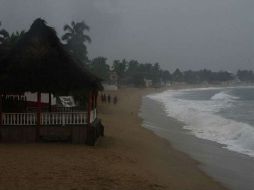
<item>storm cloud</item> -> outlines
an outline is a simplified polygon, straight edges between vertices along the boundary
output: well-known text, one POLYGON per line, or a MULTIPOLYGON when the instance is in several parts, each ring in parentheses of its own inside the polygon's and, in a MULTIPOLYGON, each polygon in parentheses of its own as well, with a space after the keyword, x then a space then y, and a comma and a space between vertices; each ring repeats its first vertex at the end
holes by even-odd
POLYGON ((142 62, 159 62, 163 68, 173 70, 177 68, 185 69, 201 69, 206 68, 214 70, 226 70, 235 71, 238 69, 254 69, 254 0, 155 0, 47 0, 0 0, 0 19, 3 23, 3 27, 11 31, 27 29, 35 18, 41 17, 47 20, 48 24, 54 26, 60 35, 63 33, 62 28, 64 24, 69 23, 73 20, 77 21, 84 20, 91 28, 90 35, 92 39, 92 44, 88 46, 90 59, 97 56, 103 56, 108 57, 110 62, 114 59, 136 59, 142 62))

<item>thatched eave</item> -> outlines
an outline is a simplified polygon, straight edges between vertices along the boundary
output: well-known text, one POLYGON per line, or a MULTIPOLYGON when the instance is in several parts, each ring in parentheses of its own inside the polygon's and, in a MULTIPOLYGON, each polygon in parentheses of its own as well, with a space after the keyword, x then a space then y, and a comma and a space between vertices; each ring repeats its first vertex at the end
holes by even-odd
POLYGON ((9 55, 5 58, 1 64, 0 91, 6 93, 16 93, 28 91, 37 92, 67 93, 78 90, 84 89, 84 88, 92 90, 100 90, 102 86, 99 79, 84 68, 80 68, 78 65, 65 50, 54 29, 46 25, 45 21, 41 19, 36 19, 29 30, 11 51, 9 55))

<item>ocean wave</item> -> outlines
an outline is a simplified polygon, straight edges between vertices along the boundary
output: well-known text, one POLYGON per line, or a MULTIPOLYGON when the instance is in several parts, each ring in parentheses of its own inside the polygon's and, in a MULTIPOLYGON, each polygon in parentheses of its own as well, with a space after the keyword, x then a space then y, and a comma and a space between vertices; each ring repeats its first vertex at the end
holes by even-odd
POLYGON ((217 93, 209 100, 205 101, 189 100, 177 98, 180 95, 186 93, 186 90, 170 90, 159 94, 149 95, 148 97, 152 99, 156 100, 160 102, 164 105, 166 112, 168 116, 173 117, 185 123, 184 129, 190 130, 192 134, 199 138, 217 142, 218 143, 222 144, 224 148, 241 153, 254 157, 254 128, 248 124, 224 118, 216 113, 223 108, 228 105, 228 102, 239 99, 239 97, 232 96, 225 91, 217 93))
POLYGON ((232 101, 240 99, 240 98, 229 94, 229 93, 225 91, 222 91, 216 94, 211 97, 211 100, 219 100, 232 101))

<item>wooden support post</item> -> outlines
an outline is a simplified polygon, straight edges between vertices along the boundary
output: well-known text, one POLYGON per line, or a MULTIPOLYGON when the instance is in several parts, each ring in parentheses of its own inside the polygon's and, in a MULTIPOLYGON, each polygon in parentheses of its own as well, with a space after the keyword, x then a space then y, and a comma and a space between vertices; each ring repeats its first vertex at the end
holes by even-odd
POLYGON ((49 109, 48 109, 50 113, 52 110, 52 100, 51 93, 49 93, 49 109))
POLYGON ((94 96, 95 100, 94 99, 94 104, 95 114, 94 112, 95 116, 95 120, 97 117, 97 107, 98 95, 98 91, 96 91, 94 96))
POLYGON ((0 126, 2 126, 2 110, 3 112, 2 105, 2 95, 0 95, 0 126))
POLYGON ((90 128, 91 120, 90 122, 91 110, 91 93, 89 92, 88 98, 88 102, 87 115, 87 123, 90 128))
POLYGON ((97 108, 98 95, 98 90, 95 94, 95 108, 97 108))
POLYGON ((92 108, 93 118, 93 122, 95 118, 95 114, 96 100, 96 94, 93 90, 93 96, 92 94, 93 99, 92 100, 93 104, 92 108))
POLYGON ((37 121, 36 125, 37 123, 36 132, 36 141, 39 141, 40 139, 40 131, 39 127, 41 124, 41 93, 39 92, 37 92, 37 115, 36 120, 37 118, 36 123, 37 121))
POLYGON ((93 93, 91 92, 89 92, 88 99, 87 119, 87 123, 88 127, 87 128, 87 135, 86 144, 93 146, 95 145, 96 139, 96 131, 94 127, 93 128, 91 122, 90 118, 91 116, 91 112, 93 97, 93 93))
POLYGON ((41 93, 39 92, 37 92, 37 125, 40 126, 41 124, 41 93))
POLYGON ((93 101, 95 100, 94 97, 94 93, 92 91, 91 102, 92 102, 91 111, 93 111, 95 102, 93 101))

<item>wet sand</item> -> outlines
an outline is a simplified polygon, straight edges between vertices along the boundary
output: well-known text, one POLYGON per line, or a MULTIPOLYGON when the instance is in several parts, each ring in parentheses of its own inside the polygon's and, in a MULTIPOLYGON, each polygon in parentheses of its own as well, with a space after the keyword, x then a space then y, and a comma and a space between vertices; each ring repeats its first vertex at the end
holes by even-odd
POLYGON ((89 147, 85 145, 60 144, 0 144, 0 189, 53 189, 84 190, 82 189, 101 190, 120 189, 127 190, 136 189, 153 190, 157 189, 188 190, 220 190, 225 188, 208 176, 198 168, 198 163, 186 155, 172 148, 168 142, 158 137, 152 132, 141 127, 142 120, 138 117, 142 96, 155 90, 124 89, 116 92, 111 92, 111 95, 117 93, 119 101, 117 105, 99 104, 99 116, 102 120, 105 127, 105 137, 101 138, 95 147, 89 147))
POLYGON ((233 152, 223 148, 224 145, 219 144, 215 142, 197 138, 189 131, 183 128, 185 124, 180 122, 173 118, 168 116, 164 109, 164 106, 160 103, 147 97, 146 96, 143 100, 140 116, 144 119, 143 124, 144 127, 152 131, 159 136, 166 139, 170 142, 172 146, 179 150, 186 153, 196 160, 200 162, 199 167, 204 171, 210 176, 219 181, 223 184, 230 189, 235 190, 254 190, 254 158, 250 157, 246 155, 233 152))

